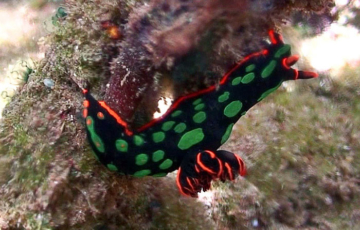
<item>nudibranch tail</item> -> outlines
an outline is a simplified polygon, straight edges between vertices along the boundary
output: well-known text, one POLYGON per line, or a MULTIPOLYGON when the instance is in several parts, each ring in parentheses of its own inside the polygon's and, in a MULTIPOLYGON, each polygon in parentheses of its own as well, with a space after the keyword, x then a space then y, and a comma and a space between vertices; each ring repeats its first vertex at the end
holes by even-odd
POLYGON ((230 152, 222 150, 214 151, 206 150, 196 154, 184 159, 178 172, 176 181, 180 192, 186 196, 197 197, 199 192, 203 191, 207 191, 211 186, 211 181, 214 180, 219 179, 224 182, 224 181, 229 180, 233 181, 237 175, 245 176, 246 170, 245 165, 242 159, 238 156, 230 152))

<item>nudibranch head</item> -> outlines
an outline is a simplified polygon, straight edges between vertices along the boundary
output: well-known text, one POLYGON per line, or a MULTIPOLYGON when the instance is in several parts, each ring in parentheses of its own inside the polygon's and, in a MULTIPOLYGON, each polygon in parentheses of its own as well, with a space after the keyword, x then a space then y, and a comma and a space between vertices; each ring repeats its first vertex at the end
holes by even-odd
MULTIPOLYGON (((284 75, 284 80, 290 80, 305 79, 314 78, 318 77, 318 74, 314 72, 306 71, 300 71, 296 69, 291 68, 299 59, 299 55, 291 55, 291 49, 290 45, 284 43, 281 35, 276 33, 272 30, 269 30, 269 35, 271 43, 276 49, 274 54, 274 58, 277 59, 281 60, 281 64, 283 68, 287 70, 284 75)), ((268 68, 271 68, 270 64, 268 68)))

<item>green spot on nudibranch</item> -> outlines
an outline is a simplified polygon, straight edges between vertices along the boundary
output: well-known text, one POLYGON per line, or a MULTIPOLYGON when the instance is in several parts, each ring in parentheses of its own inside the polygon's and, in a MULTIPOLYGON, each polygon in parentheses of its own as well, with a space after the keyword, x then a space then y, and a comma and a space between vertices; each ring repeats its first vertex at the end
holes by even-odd
POLYGON ((99 152, 103 153, 105 152, 105 148, 102 140, 96 133, 92 134, 91 133, 91 138, 95 145, 95 146, 99 152))
POLYGON ((205 136, 204 135, 202 128, 196 128, 183 134, 178 143, 178 147, 179 149, 184 150, 188 149, 194 145, 197 144, 203 140, 205 136))
POLYGON ((144 170, 137 171, 132 175, 135 177, 143 177, 148 175, 151 174, 151 170, 146 169, 144 170))
POLYGON ((118 168, 113 164, 107 164, 107 168, 112 171, 118 171, 118 168))
POLYGON ((266 91, 262 94, 258 100, 259 101, 260 101, 266 97, 277 89, 279 88, 282 83, 281 81, 278 85, 266 91))
POLYGON ((116 149, 121 152, 127 152, 128 148, 128 144, 125 140, 119 139, 117 141, 116 139, 115 145, 116 149))
POLYGON ((183 133, 181 132, 185 131, 186 127, 187 127, 185 123, 179 123, 179 124, 175 126, 174 131, 177 133, 183 133))
POLYGON ((202 104, 198 104, 197 107, 196 105, 194 109, 198 111, 203 109, 205 106, 205 104, 204 103, 200 103, 202 104))
POLYGON ((134 139, 132 140, 134 140, 134 144, 138 146, 140 146, 144 143, 144 139, 140 136, 138 135, 134 135, 134 139))
POLYGON ((276 66, 276 61, 274 60, 272 60, 263 70, 261 73, 261 77, 264 78, 266 78, 270 76, 274 70, 276 66))
POLYGON ((221 140, 221 144, 224 144, 229 138, 232 131, 232 130, 234 123, 231 123, 227 128, 221 140))
POLYGON ((238 100, 237 101, 233 101, 226 106, 224 110, 224 115, 230 118, 236 116, 241 110, 242 106, 242 102, 238 100))
POLYGON ((242 77, 237 77, 233 79, 231 84, 234 86, 240 84, 242 77))
POLYGON ((165 133, 160 131, 160 132, 153 133, 152 136, 154 142, 157 143, 162 142, 165 138, 165 133))
POLYGON ((92 142, 95 146, 98 151, 102 153, 106 152, 105 151, 105 147, 104 144, 102 140, 97 134, 94 128, 94 121, 92 117, 90 116, 89 115, 86 119, 87 129, 89 131, 92 142))
POLYGON ((254 70, 256 66, 254 65, 256 64, 252 64, 248 66, 247 66, 245 70, 247 71, 245 72, 250 72, 254 70))
POLYGON ((206 113, 201 111, 201 112, 196 113, 193 117, 193 121, 196 123, 201 123, 206 120, 206 113))
POLYGON ((172 128, 175 123, 175 121, 166 121, 168 122, 164 122, 162 126, 162 130, 164 131, 168 131, 172 128))
POLYGON ((199 105, 197 104, 201 103, 202 99, 200 98, 196 99, 193 103, 193 105, 199 105))
POLYGON ((290 45, 286 44, 278 50, 275 54, 275 58, 279 58, 280 57, 286 53, 290 51, 291 48, 290 45))
POLYGON ((165 154, 166 153, 162 150, 158 150, 154 152, 153 151, 152 160, 153 162, 157 162, 163 159, 165 154))
POLYGON ((255 74, 253 73, 249 73, 245 75, 241 81, 243 84, 247 84, 253 81, 255 77, 255 74))
POLYGON ((86 117, 86 124, 89 129, 94 129, 94 124, 93 123, 94 121, 92 117, 91 116, 87 116, 89 117, 86 117))
POLYGON ((159 173, 151 175, 154 177, 163 177, 167 175, 169 173, 162 172, 164 173, 159 173))
POLYGON ((142 154, 138 154, 135 158, 135 164, 139 166, 146 164, 148 160, 148 155, 143 153, 142 154))
POLYGON ((182 112, 181 110, 176 110, 178 111, 174 111, 171 115, 171 117, 175 117, 179 116, 182 112))
POLYGON ((163 169, 167 169, 171 167, 173 163, 173 161, 169 159, 166 159, 164 162, 159 165, 159 168, 165 170, 163 169))
POLYGON ((229 99, 229 97, 230 93, 227 91, 226 90, 223 94, 218 97, 218 102, 222 103, 223 102, 224 102, 229 99))

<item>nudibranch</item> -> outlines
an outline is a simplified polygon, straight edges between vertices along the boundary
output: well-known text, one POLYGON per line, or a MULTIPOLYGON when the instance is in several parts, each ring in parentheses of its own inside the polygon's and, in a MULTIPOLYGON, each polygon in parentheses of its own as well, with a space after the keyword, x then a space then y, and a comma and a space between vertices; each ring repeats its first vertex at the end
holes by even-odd
POLYGON ((244 161, 237 155, 228 151, 217 149, 227 141, 232 131, 234 124, 254 105, 276 90, 284 81, 291 80, 316 78, 317 74, 313 72, 301 71, 290 67, 300 58, 296 55, 291 55, 290 46, 283 43, 281 35, 269 30, 270 43, 261 51, 248 55, 222 77, 219 85, 215 85, 191 94, 178 98, 163 116, 153 120, 136 130, 131 130, 126 122, 103 101, 97 101, 86 88, 82 91, 85 97, 83 115, 85 119, 88 139, 97 159, 106 166, 109 170, 137 177, 151 176, 161 177, 174 170, 178 170, 176 182, 181 194, 193 197, 197 197, 198 192, 209 189, 213 179, 232 180, 238 175, 244 176, 246 172, 244 161))

